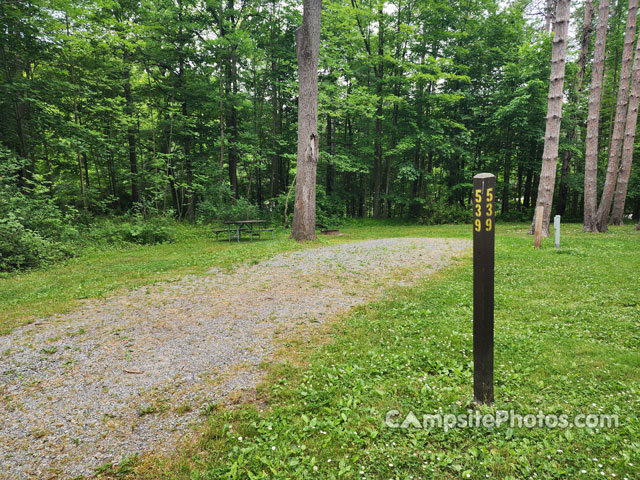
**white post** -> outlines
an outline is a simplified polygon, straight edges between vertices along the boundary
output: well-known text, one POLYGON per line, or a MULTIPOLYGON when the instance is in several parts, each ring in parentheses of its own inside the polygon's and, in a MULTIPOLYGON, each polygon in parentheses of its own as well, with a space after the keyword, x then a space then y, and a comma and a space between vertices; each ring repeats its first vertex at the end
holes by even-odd
POLYGON ((554 218, 555 241, 555 248, 559 248, 560 246, 560 219, 561 219, 560 215, 556 215, 554 218))

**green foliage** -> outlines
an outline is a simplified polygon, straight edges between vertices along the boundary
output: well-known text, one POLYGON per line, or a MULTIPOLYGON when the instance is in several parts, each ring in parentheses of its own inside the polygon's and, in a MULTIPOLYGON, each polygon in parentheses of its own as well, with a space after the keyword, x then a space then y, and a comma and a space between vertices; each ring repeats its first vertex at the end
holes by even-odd
POLYGON ((198 210, 197 215, 198 221, 205 222, 215 222, 229 220, 261 219, 261 215, 257 206, 251 203, 246 198, 239 198, 234 202, 225 203, 215 202, 208 200, 202 201, 198 206, 198 210))
POLYGON ((23 167, 23 162, 0 147, 0 272, 10 272, 41 267, 71 256, 73 252, 71 242, 78 237, 78 232, 72 225, 74 210, 69 210, 65 215, 44 193, 30 187, 26 193, 16 187, 14 182, 18 171, 23 167))
POLYGON ((67 256, 70 252, 57 242, 42 237, 37 233, 27 229, 13 214, 0 219, 0 272, 10 272, 18 270, 24 270, 44 266, 67 256))
MULTIPOLYGON (((84 212, 77 218, 87 225, 95 215, 108 216, 137 212, 145 217, 172 215, 182 220, 206 222, 284 213, 281 206, 296 172, 297 83, 294 33, 302 18, 297 2, 272 2, 170 1, 49 2, 38 0, 27 2, 4 2, 0 8, 4 29, 0 107, 13 114, 1 117, 0 157, 27 158, 12 178, 13 184, 47 194, 55 205, 84 212), (277 213, 263 211, 267 201, 277 200, 277 213)), ((469 205, 467 183, 480 170, 495 172, 512 208, 523 211, 524 180, 537 174, 540 163, 549 70, 550 37, 526 19, 522 2, 503 5, 493 0, 465 3, 436 1, 411 4, 402 1, 379 11, 375 2, 327 1, 323 5, 319 90, 318 224, 337 224, 347 217, 370 216, 377 202, 384 202, 383 216, 426 219, 433 222, 460 221, 457 205, 469 205), (443 200, 454 213, 439 205, 443 200), (370 34, 382 28, 385 35, 370 34)), ((569 191, 576 192, 580 171, 570 172, 569 191)), ((129 240, 155 241, 145 233, 133 231, 129 240)), ((563 148, 583 150, 578 141, 564 141, 563 148)), ((622 22, 624 7, 616 7, 616 26, 622 22)), ((621 29, 617 27, 609 43, 619 42, 621 29)), ((605 96, 614 80, 608 81, 605 96)))
POLYGON ((168 218, 162 217, 154 217, 149 219, 145 219, 139 216, 133 216, 114 220, 110 219, 105 219, 99 220, 91 224, 86 230, 86 239, 93 243, 99 243, 111 245, 121 245, 125 243, 132 243, 142 245, 151 245, 162 243, 171 242, 175 240, 174 221, 168 218))
POLYGON ((471 223, 472 213, 469 208, 460 206, 459 204, 450 205, 443 201, 425 205, 419 218, 420 223, 428 225, 454 224, 467 223, 471 223))

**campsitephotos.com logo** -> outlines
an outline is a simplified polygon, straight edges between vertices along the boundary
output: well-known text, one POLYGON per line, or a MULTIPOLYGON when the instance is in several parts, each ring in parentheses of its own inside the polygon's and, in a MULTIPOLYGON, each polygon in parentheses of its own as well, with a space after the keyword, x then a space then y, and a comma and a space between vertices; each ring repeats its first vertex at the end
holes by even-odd
POLYGON ((586 428, 594 429, 615 428, 619 427, 619 419, 617 414, 597 414, 591 413, 574 415, 545 413, 539 410, 535 413, 521 414, 511 410, 498 410, 494 412, 484 414, 479 411, 456 414, 450 413, 436 413, 417 415, 412 411, 403 413, 398 410, 389 410, 386 414, 384 423, 387 427, 397 429, 422 429, 426 430, 441 429, 446 432, 453 429, 474 428, 545 428, 549 429, 586 428))

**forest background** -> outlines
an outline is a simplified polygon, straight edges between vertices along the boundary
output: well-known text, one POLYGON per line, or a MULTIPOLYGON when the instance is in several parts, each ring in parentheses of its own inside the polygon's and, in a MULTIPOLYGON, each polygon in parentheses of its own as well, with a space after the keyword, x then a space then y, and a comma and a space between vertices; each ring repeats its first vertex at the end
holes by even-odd
MULTIPOLYGON (((0 62, 0 270, 7 272, 38 267, 78 253, 84 245, 171 242, 176 221, 211 225, 230 218, 265 218, 280 226, 292 215, 296 171, 297 87, 295 32, 302 20, 301 5, 296 1, 180 0, 3 0, 0 4, 0 62)), ((324 0, 323 7, 319 76, 319 122, 320 148, 317 189, 318 224, 337 225, 349 218, 369 217, 408 220, 428 224, 470 221, 471 177, 482 170, 496 174, 500 221, 530 221, 536 203, 544 142, 555 4, 488 0, 399 0, 395 2, 324 0)), ((599 5, 588 2, 572 5, 553 213, 575 221, 583 219, 587 122, 592 83, 599 5)), ((617 0, 606 10, 606 41, 597 128, 597 193, 602 192, 611 148, 623 59, 625 27, 635 4, 617 0)), ((640 173, 631 170, 624 213, 640 215, 640 173)))

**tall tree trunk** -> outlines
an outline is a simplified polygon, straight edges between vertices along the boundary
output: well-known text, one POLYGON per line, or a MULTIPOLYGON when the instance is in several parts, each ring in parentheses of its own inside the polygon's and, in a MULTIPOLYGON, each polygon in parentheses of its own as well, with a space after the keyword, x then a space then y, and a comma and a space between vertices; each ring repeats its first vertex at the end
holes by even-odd
POLYGON ((544 29, 547 34, 549 34, 551 30, 551 27, 553 15, 553 0, 545 0, 545 22, 544 29))
MULTIPOLYGON (((237 92, 236 75, 236 51, 237 45, 230 41, 226 58, 225 75, 225 95, 228 101, 228 107, 226 110, 226 118, 225 122, 229 137, 228 154, 228 170, 230 185, 234 202, 238 197, 237 156, 237 112, 235 94, 237 92)), ((226 6, 231 32, 235 27, 235 16, 234 12, 235 4, 234 0, 228 0, 226 6)), ((221 31, 221 36, 229 35, 229 31, 225 30, 224 27, 221 31)), ((223 20, 220 21, 224 24, 223 20)))
POLYGON ((511 154, 512 138, 510 132, 510 128, 507 128, 507 132, 506 136, 507 140, 507 144, 504 161, 504 179, 502 197, 502 202, 501 213, 508 213, 509 209, 510 189, 511 160, 511 154))
POLYGON ((271 92, 272 114, 272 154, 271 165, 270 188, 270 198, 276 197, 281 192, 280 167, 281 161, 279 151, 279 126, 280 122, 279 115, 279 104, 277 78, 277 57, 275 51, 275 47, 276 41, 275 36, 276 20, 276 1, 272 1, 272 14, 270 35, 271 55, 271 92))
MULTIPOLYGON (((554 25, 554 36, 552 46, 551 71, 548 98, 547 116, 542 164, 536 206, 544 206, 543 234, 548 237, 549 231, 549 222, 554 191, 562 110, 562 104, 565 68, 570 10, 570 0, 558 0, 554 25)), ((535 215, 531 225, 532 233, 535 225, 535 215)))
MULTIPOLYGON (((79 176, 81 191, 82 203, 85 210, 87 209, 87 199, 86 197, 82 158, 80 150, 77 153, 77 160, 79 171, 79 176)), ((73 52, 70 47, 69 56, 69 68, 71 84, 75 87, 75 76, 73 56, 73 52)), ((74 123, 79 126, 79 118, 78 114, 76 93, 74 87, 73 99, 72 97, 73 107, 74 123)), ((68 16, 65 16, 67 38, 70 37, 70 28, 68 16)))
POLYGON ((524 167, 520 162, 517 169, 517 188, 516 186, 517 192, 516 191, 517 198, 517 211, 522 211, 522 203, 521 201, 523 193, 523 181, 524 167))
POLYGON ((604 64, 609 5, 609 0, 601 0, 599 4, 594 55, 587 124, 584 185, 584 221, 583 230, 589 232, 597 231, 596 217, 597 199, 598 136, 599 128, 601 95, 604 64))
POLYGON ((279 134, 279 120, 278 115, 279 111, 277 89, 274 83, 272 90, 272 118, 273 122, 272 131, 272 161, 271 165, 270 196, 273 198, 279 194, 281 190, 280 173, 280 162, 278 138, 279 134))
POLYGON ((576 74, 577 79, 576 82, 576 89, 578 92, 582 92, 583 81, 586 69, 590 41, 593 30, 593 5, 591 0, 585 0, 584 7, 583 27, 582 28, 580 46, 581 44, 579 56, 577 61, 578 71, 576 74))
POLYGON ((125 112, 127 116, 127 137, 129 158, 131 178, 131 194, 133 203, 138 203, 140 199, 138 184, 138 176, 136 142, 136 133, 133 124, 133 112, 134 108, 132 95, 130 78, 131 74, 131 68, 128 59, 128 55, 126 51, 123 55, 124 70, 123 75, 124 79, 123 86, 125 101, 125 112))
MULTIPOLYGON (((395 58, 399 63, 393 68, 394 86, 393 91, 395 98, 400 98, 400 85, 403 75, 403 66, 406 49, 401 41, 401 35, 402 15, 403 11, 399 3, 397 14, 396 35, 397 43, 395 47, 395 58)), ((387 159, 385 173, 385 199, 383 207, 383 217, 388 219, 391 215, 391 201, 389 197, 391 182, 392 155, 387 155, 387 159)), ((399 102, 394 100, 392 118, 391 141, 391 150, 395 150, 398 142, 398 128, 399 106, 399 102)))
POLYGON ((618 173, 614 205, 611 217, 611 224, 616 225, 622 225, 629 178, 633 159, 633 152, 640 99, 640 42, 636 44, 635 57, 633 63, 632 83, 628 106, 622 152, 622 158, 620 171, 618 173))
MULTIPOLYGON (((223 61, 220 62, 219 83, 219 111, 220 119, 219 117, 220 129, 220 143, 219 164, 220 180, 219 178, 220 188, 224 183, 224 166, 225 144, 225 120, 224 97, 223 80, 224 74, 223 61)), ((219 190, 219 199, 222 203, 222 187, 219 190)))
MULTIPOLYGON (((575 90, 569 99, 576 105, 578 101, 578 94, 582 92, 584 75, 586 70, 587 59, 591 35, 593 28, 593 8, 591 0, 585 0, 584 7, 584 13, 579 56, 577 62, 578 70, 576 74, 576 81, 575 90)), ((559 188, 557 212, 560 216, 565 214, 567 202, 569 194, 568 179, 571 170, 572 154, 572 149, 568 148, 563 152, 563 160, 559 188)), ((568 134, 568 141, 571 146, 576 140, 579 133, 578 119, 574 118, 575 125, 568 134)))
MULTIPOLYGON (((424 177, 424 167, 421 137, 422 136, 418 135, 416 141, 414 156, 414 164, 416 169, 419 173, 418 178, 413 181, 413 185, 409 215, 417 218, 420 212, 421 206, 418 200, 421 192, 422 184, 424 177)), ((416 86, 416 123, 418 132, 422 132, 422 123, 424 108, 423 109, 424 86, 424 80, 418 79, 416 86)), ((419 64, 422 65, 424 62, 424 52, 420 58, 419 64)))
POLYGON ((531 198, 533 179, 533 168, 527 167, 525 179, 523 198, 523 208, 528 210, 531 206, 531 198))
POLYGON ((319 146, 317 127, 318 105, 318 65, 322 0, 303 0, 303 25, 296 30, 296 40, 299 80, 298 121, 297 174, 294 214, 291 237, 298 241, 306 241, 315 240, 316 188, 316 180, 319 146))
MULTIPOLYGON (((16 122, 17 148, 18 154, 22 160, 19 171, 18 186, 22 189, 26 190, 31 187, 30 180, 33 172, 27 168, 27 161, 29 157, 29 148, 27 138, 28 137, 25 124, 27 108, 24 102, 16 99, 19 98, 24 98, 24 92, 21 87, 16 93, 12 102, 13 106, 13 114, 16 122)), ((21 78, 25 69, 22 60, 19 56, 14 56, 14 64, 13 68, 9 68, 6 49, 4 44, 0 43, 0 53, 4 69, 7 84, 12 85, 15 73, 21 78)))
POLYGON ((374 217, 381 217, 381 211, 382 164, 382 126, 383 104, 384 45, 383 5, 380 1, 378 13, 378 64, 376 68, 376 92, 378 100, 378 104, 376 113, 375 132, 375 160, 374 199, 374 217))
POLYGON ((183 128, 182 137, 184 149, 184 165, 186 177, 186 210, 183 204, 183 210, 186 220, 193 221, 195 214, 195 196, 193 190, 193 172, 191 160, 191 133, 188 120, 187 87, 185 65, 185 53, 184 55, 185 40, 183 22, 182 0, 178 0, 178 19, 179 23, 178 42, 179 81, 182 99, 181 109, 184 124, 183 128))
POLYGON ((617 179, 626 121, 629 96, 629 82, 631 75, 631 67, 633 55, 636 26, 636 20, 638 5, 638 0, 629 0, 629 5, 623 50, 614 126, 610 149, 609 150, 607 171, 601 199, 597 214, 597 230, 601 232, 607 232, 607 225, 617 179))
POLYGON ((329 152, 326 168, 326 194, 328 198, 333 192, 333 178, 334 174, 333 172, 332 157, 334 153, 333 127, 331 114, 327 113, 326 134, 327 132, 327 145, 329 152))
POLYGON ((236 100, 238 88, 237 85, 237 74, 236 55, 235 51, 237 46, 233 44, 230 62, 231 85, 231 99, 229 111, 230 116, 228 124, 230 141, 229 150, 229 169, 231 188, 233 193, 234 199, 238 199, 238 179, 237 175, 238 161, 238 126, 236 100))

